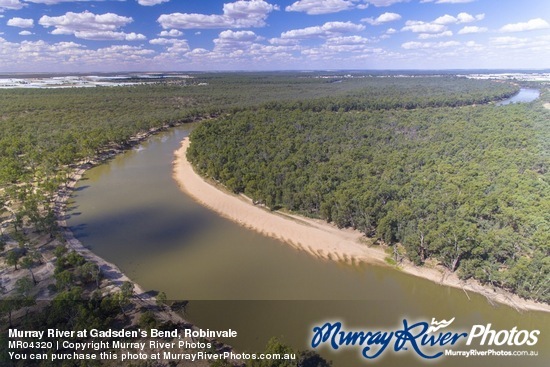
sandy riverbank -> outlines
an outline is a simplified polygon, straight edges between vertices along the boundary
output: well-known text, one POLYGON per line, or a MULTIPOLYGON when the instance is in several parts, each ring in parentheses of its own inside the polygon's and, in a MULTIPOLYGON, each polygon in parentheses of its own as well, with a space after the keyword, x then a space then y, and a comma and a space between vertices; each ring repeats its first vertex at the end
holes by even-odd
MULTIPOLYGON (((186 153, 190 143, 188 138, 185 138, 180 149, 175 152, 174 177, 182 189, 198 202, 225 217, 245 227, 285 242, 299 249, 321 258, 338 261, 371 263, 388 266, 385 260, 386 254, 381 246, 371 247, 366 245, 364 236, 358 231, 347 229, 339 229, 325 222, 278 212, 272 212, 262 207, 255 206, 245 197, 230 194, 209 183, 196 173, 186 158, 186 153)), ((497 302, 509 305, 517 309, 545 311, 550 313, 550 306, 522 299, 510 293, 485 287, 474 281, 462 281, 454 274, 439 268, 417 267, 409 263, 403 263, 399 268, 406 273, 431 280, 440 284, 463 289, 466 293, 470 291, 482 294, 491 302, 497 302)))
POLYGON ((134 292, 142 299, 154 300, 154 298, 129 278, 115 265, 105 260, 92 252, 82 244, 79 240, 75 238, 72 232, 66 222, 67 215, 66 210, 66 204, 70 197, 75 185, 79 181, 87 168, 79 168, 71 176, 68 184, 62 190, 58 191, 55 201, 59 226, 67 243, 68 248, 73 250, 85 258, 85 259, 94 263, 99 267, 104 278, 109 280, 112 285, 120 288, 124 282, 131 282, 134 286, 134 292))

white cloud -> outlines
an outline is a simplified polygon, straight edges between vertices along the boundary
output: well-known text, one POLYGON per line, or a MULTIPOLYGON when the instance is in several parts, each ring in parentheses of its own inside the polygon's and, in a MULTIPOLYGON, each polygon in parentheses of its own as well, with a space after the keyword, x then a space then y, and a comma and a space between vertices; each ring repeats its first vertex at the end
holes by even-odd
POLYGON ((32 35, 33 33, 27 30, 22 30, 24 31, 19 32, 19 35, 25 36, 32 35))
POLYGON ((16 17, 15 17, 8 20, 7 25, 22 28, 32 28, 34 25, 34 20, 32 19, 27 19, 16 17))
POLYGON ((62 3, 81 2, 103 1, 109 1, 107 0, 22 0, 25 2, 35 3, 40 4, 53 5, 62 3))
POLYGON ((394 34, 398 32, 397 30, 393 28, 389 28, 386 32, 386 34, 394 34))
POLYGON ((300 39, 316 37, 326 37, 339 34, 345 33, 356 32, 364 30, 365 26, 356 24, 349 22, 328 22, 321 26, 316 26, 293 30, 286 31, 281 34, 281 38, 294 39, 300 39))
POLYGON ((361 20, 373 25, 378 25, 383 24, 389 22, 396 21, 402 18, 400 14, 388 12, 382 14, 375 19, 371 18, 365 18, 361 20))
POLYGON ((407 2, 411 1, 409 0, 369 0, 365 2, 367 2, 377 7, 384 7, 392 5, 396 3, 407 2))
POLYGON ((27 5, 23 4, 20 0, 0 0, 0 11, 5 10, 3 9, 14 10, 18 10, 26 6, 27 5))
POLYGON ((371 48, 372 41, 366 38, 358 36, 339 36, 335 37, 328 37, 323 45, 307 48, 301 48, 300 52, 307 57, 314 57, 320 59, 330 59, 334 60, 345 59, 351 60, 359 55, 364 55, 368 53, 371 48))
POLYGON ((159 38, 155 38, 157 39, 153 39, 149 40, 150 45, 151 44, 158 45, 168 45, 173 44, 174 41, 178 41, 174 39, 159 38))
POLYGON ((196 48, 189 52, 187 55, 191 57, 195 56, 198 57, 207 55, 211 52, 203 48, 196 48))
POLYGON ((457 17, 460 24, 461 23, 469 23, 475 21, 476 19, 475 17, 467 13, 463 12, 460 12, 457 17))
POLYGON ((188 52, 189 52, 190 48, 186 40, 178 39, 174 39, 159 38, 155 39, 149 40, 149 44, 166 46, 166 50, 160 57, 169 59, 170 58, 176 58, 180 57, 188 52))
POLYGON ((237 31, 227 30, 221 32, 218 37, 219 38, 214 39, 214 45, 215 43, 214 51, 229 54, 236 52, 240 52, 244 51, 249 50, 254 42, 260 39, 254 32, 250 31, 237 31))
POLYGON ((235 42, 233 41, 240 42, 249 42, 258 40, 259 38, 254 32, 250 31, 239 31, 225 30, 227 31, 222 31, 219 35, 219 36, 218 40, 222 40, 226 41, 235 42))
POLYGON ((363 45, 372 42, 368 39, 360 36, 338 36, 340 37, 335 37, 329 38, 326 40, 326 44, 331 45, 363 45))
POLYGON ((285 8, 286 11, 303 12, 312 15, 335 13, 343 11, 357 9, 362 10, 368 8, 369 4, 379 7, 389 6, 396 3, 404 2, 408 2, 411 0, 298 0, 285 8))
MULTIPOLYGON (((181 65, 183 59, 186 66, 195 65, 200 68, 208 67, 220 70, 224 69, 241 68, 245 65, 249 68, 264 68, 274 62, 280 65, 287 63, 294 58, 293 53, 299 49, 293 42, 286 45, 279 39, 274 39, 270 40, 268 45, 261 43, 264 39, 253 32, 248 30, 242 31, 225 30, 219 33, 218 37, 214 41, 215 46, 212 51, 201 48, 186 51, 178 55, 169 49, 165 52, 155 57, 155 61, 162 62, 168 62, 181 65)), ((155 40, 154 43, 163 43, 176 41, 177 40, 155 40)))
POLYGON ((513 24, 508 24, 500 28, 500 32, 519 32, 535 30, 546 29, 550 28, 550 24, 546 21, 541 18, 535 18, 537 19, 532 19, 526 22, 515 23, 513 24))
POLYGON ((518 50, 523 50, 530 53, 534 53, 540 56, 542 52, 550 53, 550 35, 544 35, 544 36, 524 38, 515 37, 507 36, 491 38, 490 42, 497 48, 507 50, 511 49, 518 50))
POLYGON ((445 25, 450 24, 457 23, 458 21, 458 19, 453 16, 446 14, 440 17, 439 17, 433 21, 434 22, 432 23, 445 25))
POLYGON ((263 27, 269 13, 280 8, 276 5, 272 5, 262 0, 253 0, 249 1, 239 0, 232 3, 225 3, 223 6, 223 15, 210 15, 191 13, 182 13, 162 14, 157 20, 164 29, 174 28, 181 29, 232 28, 263 27))
POLYGON ((164 37, 178 37, 183 35, 183 32, 180 31, 175 29, 172 29, 168 31, 165 30, 160 33, 159 36, 164 37))
POLYGON ((444 31, 444 32, 432 34, 428 33, 423 33, 419 34, 418 38, 421 39, 429 39, 445 37, 449 37, 453 35, 453 32, 451 31, 444 31))
POLYGON ((146 40, 146 38, 143 34, 129 33, 110 31, 78 31, 74 33, 75 37, 82 39, 93 40, 118 40, 135 41, 139 41, 146 40))
POLYGON ((486 14, 480 14, 473 16, 465 12, 461 12, 456 17, 448 14, 446 14, 437 18, 431 22, 427 22, 414 20, 410 20, 405 23, 405 27, 400 30, 405 31, 411 31, 417 33, 424 33, 420 38, 433 38, 438 36, 428 36, 427 33, 440 34, 438 35, 444 36, 448 35, 447 30, 447 26, 453 24, 469 23, 478 20, 482 20, 486 14))
POLYGON ((468 3, 476 1, 477 0, 421 0, 421 3, 425 3, 434 2, 437 4, 444 4, 446 3, 451 4, 468 3))
POLYGON ((348 0, 299 0, 288 6, 284 9, 288 12, 304 12, 311 15, 334 13, 342 11, 347 10, 353 9, 355 6, 354 1, 348 0))
POLYGON ((187 14, 189 13, 174 13, 170 14, 162 14, 157 20, 163 28, 195 29, 222 28, 232 27, 233 23, 233 20, 221 15, 187 14))
POLYGON ((145 35, 133 33, 126 33, 119 31, 119 28, 133 21, 132 17, 126 17, 111 13, 107 13, 98 15, 87 11, 80 13, 69 12, 64 15, 56 17, 42 16, 38 23, 47 28, 55 27, 51 34, 58 35, 73 35, 78 38, 92 40, 118 40, 137 41, 146 39, 145 35))
POLYGON ((494 44, 499 45, 509 46, 508 45, 516 44, 519 42, 523 42, 527 40, 516 37, 507 36, 505 37, 499 37, 491 38, 491 42, 494 44))
POLYGON ((455 41, 437 42, 419 42, 414 41, 410 42, 407 42, 402 44, 402 48, 407 49, 439 49, 443 48, 456 47, 460 45, 461 45, 460 42, 455 41))
POLYGON ((9 65, 10 70, 19 71, 49 70, 54 71, 81 70, 113 71, 113 66, 118 70, 124 70, 142 68, 148 65, 154 52, 156 51, 127 45, 112 46, 95 50, 91 50, 80 44, 72 42, 48 43, 44 41, 30 41, 26 40, 19 43, 12 43, 0 38, 0 65, 9 65))
POLYGON ((39 23, 45 27, 55 27, 54 34, 72 34, 78 31, 89 31, 93 30, 98 31, 113 31, 133 21, 131 17, 120 16, 112 13, 107 13, 99 15, 94 14, 88 11, 80 13, 69 12, 64 15, 56 17, 44 16, 40 18, 39 23))
POLYGON ((440 24, 428 23, 421 21, 407 21, 405 27, 402 28, 402 31, 411 31, 415 33, 439 33, 443 32, 447 30, 447 26, 440 24))
POLYGON ((464 34, 481 33, 486 32, 489 30, 485 27, 471 26, 465 26, 465 27, 459 30, 458 33, 459 34, 464 34))
POLYGON ((137 0, 137 1, 140 5, 147 6, 152 6, 166 2, 171 1, 169 0, 137 0))
POLYGON ((268 40, 269 43, 275 45, 285 45, 283 46, 295 45, 299 43, 299 41, 295 39, 289 39, 277 38, 273 38, 268 40))
POLYGON ((434 20, 433 23, 438 24, 447 25, 451 24, 468 23, 484 19, 485 14, 479 14, 474 17, 470 14, 464 12, 460 12, 456 17, 446 14, 434 20))

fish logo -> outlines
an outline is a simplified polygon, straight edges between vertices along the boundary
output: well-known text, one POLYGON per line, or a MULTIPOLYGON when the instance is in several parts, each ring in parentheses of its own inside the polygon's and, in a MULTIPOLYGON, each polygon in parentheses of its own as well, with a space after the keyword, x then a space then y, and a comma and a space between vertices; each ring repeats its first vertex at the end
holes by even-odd
POLYGON ((446 320, 436 321, 435 318, 432 318, 431 326, 428 328, 427 333, 435 332, 441 329, 448 327, 455 319, 454 317, 448 321, 446 320))

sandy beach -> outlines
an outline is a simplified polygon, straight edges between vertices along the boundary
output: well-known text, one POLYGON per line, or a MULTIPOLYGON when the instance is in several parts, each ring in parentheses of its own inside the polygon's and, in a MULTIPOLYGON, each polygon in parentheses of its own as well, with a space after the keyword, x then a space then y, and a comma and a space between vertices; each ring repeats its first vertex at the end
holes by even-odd
MULTIPOLYGON (((175 152, 174 177, 181 189, 201 204, 223 216, 245 227, 282 241, 296 248, 307 252, 317 257, 337 261, 343 261, 351 263, 367 263, 385 266, 389 266, 384 259, 388 256, 381 246, 367 246, 368 240, 358 231, 350 229, 340 229, 326 222, 278 212, 273 212, 263 207, 253 205, 249 199, 241 195, 234 195, 210 183, 197 174, 185 156, 190 143, 189 139, 185 137, 180 148, 175 152)), ((443 285, 459 288, 466 292, 475 292, 483 295, 490 301, 509 305, 519 310, 533 310, 550 312, 550 305, 529 301, 502 290, 494 290, 471 280, 465 281, 461 280, 454 274, 441 267, 432 268, 415 266, 405 261, 399 265, 399 269, 409 274, 428 279, 443 285)))

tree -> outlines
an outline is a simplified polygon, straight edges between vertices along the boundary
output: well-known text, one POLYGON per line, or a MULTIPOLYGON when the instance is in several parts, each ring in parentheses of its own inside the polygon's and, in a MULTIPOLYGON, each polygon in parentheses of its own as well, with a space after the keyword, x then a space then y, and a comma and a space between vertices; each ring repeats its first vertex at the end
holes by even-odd
POLYGON ((62 257, 68 250, 67 250, 66 246, 62 245, 57 245, 54 251, 54 255, 58 258, 62 257))
POLYGON ((35 285, 35 284, 30 278, 26 277, 17 280, 15 284, 14 290, 16 295, 23 298, 29 296, 31 292, 35 285))
POLYGON ((56 272, 54 275, 58 289, 69 289, 73 283, 74 279, 73 273, 69 270, 63 270, 59 272, 56 272))
POLYGON ((33 281, 30 278, 26 277, 25 278, 21 278, 16 281, 14 289, 15 293, 14 298, 19 302, 17 308, 25 307, 29 307, 35 304, 35 297, 32 293, 35 285, 33 281))
POLYGON ((19 262, 20 257, 20 253, 14 249, 13 249, 9 251, 6 257, 6 261, 9 266, 14 266, 15 271, 16 270, 18 269, 17 266, 19 262))
POLYGON ((99 289, 101 277, 101 270, 100 266, 94 263, 90 262, 86 262, 85 264, 81 266, 82 273, 85 275, 87 281, 95 281, 96 285, 96 289, 99 289))
POLYGON ((118 292, 113 296, 114 298, 118 303, 122 313, 126 316, 125 307, 130 303, 130 299, 133 295, 134 284, 133 283, 129 281, 125 281, 121 286, 120 288, 120 292, 118 292))
POLYGON ((132 297, 134 288, 134 284, 133 283, 129 281, 125 281, 120 287, 122 295, 126 298, 128 298, 128 299, 132 297))
POLYGON ((165 292, 162 291, 158 293, 156 297, 156 304, 163 309, 167 302, 167 296, 165 292))
POLYGON ((22 260, 21 263, 21 267, 22 267, 28 270, 30 274, 34 285, 36 285, 38 282, 36 280, 34 273, 32 269, 33 268, 35 264, 33 259, 29 256, 25 256, 22 260))

